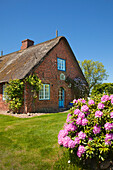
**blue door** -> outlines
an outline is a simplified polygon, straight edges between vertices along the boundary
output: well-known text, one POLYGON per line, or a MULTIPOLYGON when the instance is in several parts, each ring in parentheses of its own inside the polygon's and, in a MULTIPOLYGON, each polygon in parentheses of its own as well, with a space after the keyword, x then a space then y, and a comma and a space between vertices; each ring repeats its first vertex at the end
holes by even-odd
POLYGON ((64 93, 64 89, 61 87, 59 90, 59 108, 64 108, 64 100, 65 98, 64 93))

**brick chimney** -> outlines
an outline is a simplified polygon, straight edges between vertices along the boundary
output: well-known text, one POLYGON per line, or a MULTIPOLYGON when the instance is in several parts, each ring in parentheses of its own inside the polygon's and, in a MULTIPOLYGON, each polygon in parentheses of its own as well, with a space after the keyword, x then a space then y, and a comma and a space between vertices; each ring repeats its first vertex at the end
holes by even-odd
POLYGON ((33 41, 29 39, 26 39, 22 41, 22 43, 21 50, 25 49, 33 45, 34 45, 34 41, 33 41))

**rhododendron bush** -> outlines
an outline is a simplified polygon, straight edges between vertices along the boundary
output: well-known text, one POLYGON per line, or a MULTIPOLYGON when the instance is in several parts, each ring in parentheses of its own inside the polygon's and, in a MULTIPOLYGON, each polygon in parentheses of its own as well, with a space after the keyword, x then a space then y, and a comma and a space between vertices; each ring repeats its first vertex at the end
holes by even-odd
POLYGON ((109 95, 105 95, 101 97, 96 97, 92 99, 87 100, 81 99, 76 100, 76 99, 73 101, 74 105, 70 110, 69 114, 67 115, 67 119, 62 130, 60 130, 58 137, 58 144, 62 146, 69 149, 70 153, 78 156, 80 160, 86 160, 92 158, 98 158, 98 160, 102 160, 103 161, 107 158, 111 156, 113 153, 113 95, 107 96, 109 95))

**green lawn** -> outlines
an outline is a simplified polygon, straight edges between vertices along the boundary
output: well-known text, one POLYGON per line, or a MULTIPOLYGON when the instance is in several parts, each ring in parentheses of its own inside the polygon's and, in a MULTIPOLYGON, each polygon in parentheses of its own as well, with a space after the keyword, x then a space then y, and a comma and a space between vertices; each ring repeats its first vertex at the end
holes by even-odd
MULTIPOLYGON (((68 159, 69 159, 67 155, 63 157, 65 150, 63 152, 63 149, 59 147, 57 140, 57 138, 59 131, 62 127, 63 126, 67 116, 67 113, 53 113, 55 114, 51 114, 43 115, 38 117, 26 118, 23 119, 10 116, 0 115, 0 170, 31 170, 31 169, 35 170, 64 169, 70 169, 68 163, 67 164, 68 159), (65 159, 66 164, 65 166, 64 160, 65 159)), ((66 152, 67 153, 67 149, 66 152)))

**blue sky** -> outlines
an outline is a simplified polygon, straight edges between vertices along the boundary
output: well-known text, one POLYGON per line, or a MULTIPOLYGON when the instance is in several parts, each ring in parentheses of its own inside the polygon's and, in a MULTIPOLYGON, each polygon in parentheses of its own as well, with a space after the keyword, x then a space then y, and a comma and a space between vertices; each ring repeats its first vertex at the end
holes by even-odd
POLYGON ((113 0, 53 0, 0 0, 0 51, 3 50, 3 53, 6 54, 19 50, 21 46, 21 41, 27 38, 35 41, 35 45, 36 44, 56 37, 56 28, 58 31, 58 35, 66 37, 78 61, 82 61, 85 59, 102 62, 109 76, 108 80, 103 82, 109 82, 113 83, 113 65, 112 67, 113 61, 113 0))

